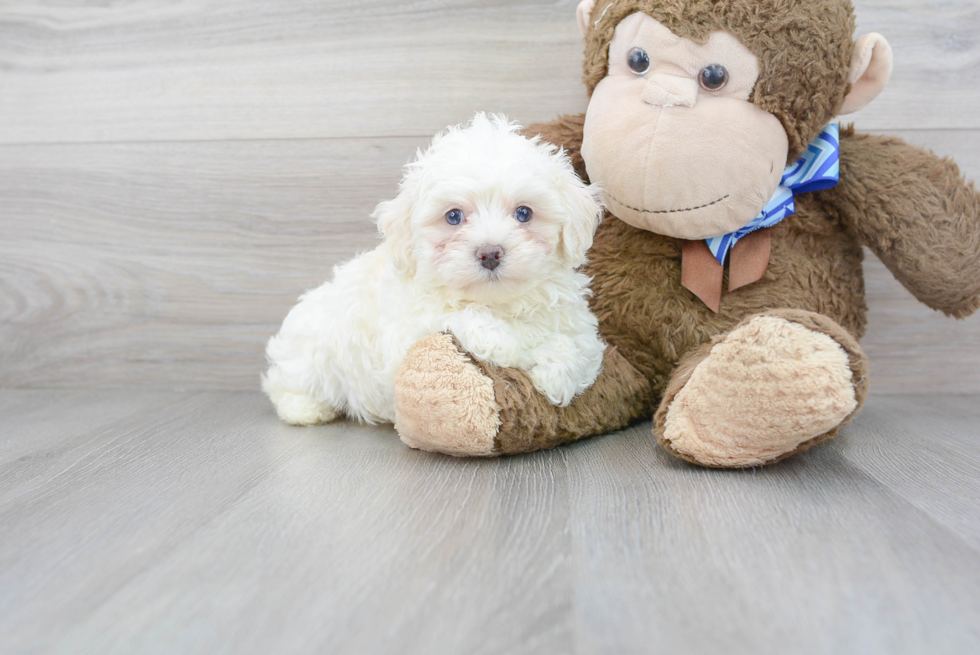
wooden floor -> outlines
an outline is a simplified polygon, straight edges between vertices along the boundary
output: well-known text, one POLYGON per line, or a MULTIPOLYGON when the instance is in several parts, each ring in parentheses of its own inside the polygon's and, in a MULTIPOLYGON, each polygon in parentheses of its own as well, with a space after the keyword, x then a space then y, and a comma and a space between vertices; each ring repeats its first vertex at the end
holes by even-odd
POLYGON ((838 440, 775 467, 740 472, 703 470, 672 460, 651 441, 648 425, 534 456, 486 461, 460 461, 410 450, 390 430, 345 424, 301 430, 280 425, 257 392, 0 391, 0 629, 4 653, 689 653, 977 653, 980 639, 980 397, 877 397, 838 440))

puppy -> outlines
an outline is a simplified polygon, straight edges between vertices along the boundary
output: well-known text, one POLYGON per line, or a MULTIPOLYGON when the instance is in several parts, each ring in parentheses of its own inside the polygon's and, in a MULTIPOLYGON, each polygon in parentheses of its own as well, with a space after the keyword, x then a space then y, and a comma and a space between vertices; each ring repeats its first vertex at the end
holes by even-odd
POLYGON ((519 136, 520 127, 501 116, 478 114, 466 125, 446 130, 406 168, 397 198, 380 204, 373 215, 384 240, 377 248, 335 268, 333 281, 305 294, 287 316, 278 335, 267 344, 269 367, 262 385, 284 422, 300 426, 328 422, 342 415, 368 423, 394 422, 394 387, 397 371, 411 345, 427 335, 448 331, 475 357, 501 367, 525 369, 535 387, 555 405, 564 406, 593 383, 600 370, 604 348, 587 303, 589 278, 575 270, 583 264, 602 213, 596 189, 582 183, 565 154, 549 144, 519 136))

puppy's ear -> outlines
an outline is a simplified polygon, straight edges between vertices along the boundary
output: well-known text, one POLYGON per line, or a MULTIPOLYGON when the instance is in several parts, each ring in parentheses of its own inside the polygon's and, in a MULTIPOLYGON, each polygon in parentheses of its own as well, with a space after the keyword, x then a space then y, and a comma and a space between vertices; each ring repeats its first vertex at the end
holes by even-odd
POLYGON ((392 262, 400 273, 407 276, 415 275, 415 268, 414 247, 412 238, 411 219, 414 204, 412 194, 404 183, 398 196, 392 200, 380 203, 376 208, 372 216, 384 238, 384 245, 392 262))
POLYGON ((599 198, 598 187, 585 185, 570 167, 560 186, 567 217, 561 227, 561 252, 566 263, 573 268, 585 264, 587 251, 591 248, 595 232, 604 215, 604 209, 599 198))

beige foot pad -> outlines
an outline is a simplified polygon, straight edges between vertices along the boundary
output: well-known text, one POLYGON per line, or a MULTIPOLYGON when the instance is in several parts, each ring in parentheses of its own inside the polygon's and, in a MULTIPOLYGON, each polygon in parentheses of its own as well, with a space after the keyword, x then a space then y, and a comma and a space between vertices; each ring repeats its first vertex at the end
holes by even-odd
POLYGON ((825 334, 781 317, 768 315, 754 318, 737 328, 710 349, 710 353, 688 373, 689 377, 673 398, 666 412, 658 412, 658 431, 665 446, 680 457, 706 466, 723 467, 743 467, 769 463, 790 454, 822 436, 830 436, 858 407, 849 354, 836 340, 825 334))
POLYGON ((439 334, 424 338, 411 349, 399 371, 395 387, 396 429, 404 443, 414 448, 456 456, 494 456, 494 441, 500 426, 499 409, 494 395, 493 384, 459 348, 451 335, 439 334))

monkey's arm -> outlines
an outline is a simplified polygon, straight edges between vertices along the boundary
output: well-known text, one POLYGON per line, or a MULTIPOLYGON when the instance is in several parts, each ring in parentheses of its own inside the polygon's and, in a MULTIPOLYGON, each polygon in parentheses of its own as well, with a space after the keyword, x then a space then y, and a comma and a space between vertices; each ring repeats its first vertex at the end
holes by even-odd
POLYGON ((540 135, 543 140, 563 148, 569 157, 576 171, 583 180, 589 181, 581 151, 585 118, 584 114, 576 115, 563 115, 554 121, 547 123, 532 124, 524 129, 524 134, 529 137, 540 135))
POLYGON ((909 145, 899 138, 857 134, 848 126, 841 133, 841 181, 839 186, 819 193, 829 212, 840 218, 856 236, 878 256, 898 280, 921 302, 950 316, 964 318, 980 308, 980 197, 973 185, 965 180, 954 162, 909 145))
POLYGON ((556 407, 537 391, 527 373, 517 368, 499 368, 476 360, 462 350, 458 341, 448 334, 436 334, 422 340, 411 348, 399 371, 395 387, 396 429, 404 442, 415 448, 458 456, 494 456, 532 452, 623 428, 638 419, 649 417, 654 407, 654 393, 648 381, 613 348, 606 349, 602 372, 591 388, 575 398, 567 408, 556 407))

